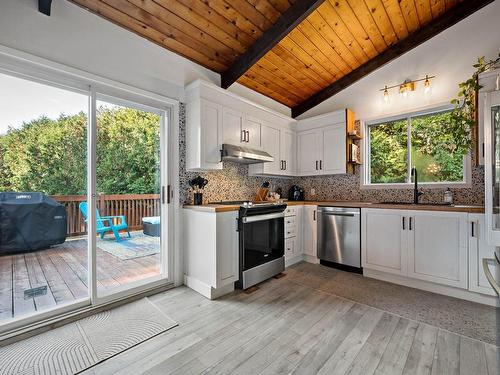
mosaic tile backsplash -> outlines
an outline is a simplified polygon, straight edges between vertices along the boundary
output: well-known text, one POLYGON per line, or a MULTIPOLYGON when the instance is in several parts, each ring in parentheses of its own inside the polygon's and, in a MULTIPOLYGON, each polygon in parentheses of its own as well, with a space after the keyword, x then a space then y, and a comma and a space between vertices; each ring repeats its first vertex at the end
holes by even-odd
MULTIPOLYGON (((248 166, 235 163, 225 163, 223 170, 204 172, 186 172, 185 156, 186 152, 185 135, 185 105, 180 106, 180 203, 192 203, 192 195, 187 181, 199 175, 209 180, 204 192, 204 203, 231 200, 242 200, 253 199, 257 190, 265 181, 269 181, 273 187, 281 187, 286 198, 289 188, 295 184, 305 189, 305 199, 310 200, 336 200, 377 202, 386 201, 396 201, 411 202, 413 198, 413 189, 362 189, 360 185, 361 178, 359 167, 355 174, 334 175, 328 176, 286 178, 256 177, 248 176, 248 166), (311 195, 311 189, 315 189, 315 195, 311 195)), ((472 185, 468 188, 452 188, 455 204, 484 205, 484 166, 472 167, 472 185)), ((421 188, 424 194, 421 198, 421 202, 442 202, 446 186, 442 189, 429 189, 421 188)))

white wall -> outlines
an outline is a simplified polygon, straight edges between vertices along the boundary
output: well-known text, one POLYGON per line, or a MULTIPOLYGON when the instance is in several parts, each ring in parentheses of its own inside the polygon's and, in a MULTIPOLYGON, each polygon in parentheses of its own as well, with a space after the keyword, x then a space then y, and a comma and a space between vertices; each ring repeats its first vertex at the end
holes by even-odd
MULTIPOLYGON (((53 0, 51 17, 38 13, 38 0, 0 0, 0 44, 126 84, 183 101, 185 85, 199 78, 220 85, 220 75, 192 62, 110 22, 66 0, 53 0)), ((229 90, 265 106, 290 116, 290 109, 279 103, 244 87, 236 83, 229 90)))
POLYGON ((495 58, 500 51, 500 33, 498 27, 498 23, 500 19, 500 2, 496 1, 488 6, 404 55, 372 73, 338 94, 307 112, 298 118, 305 118, 326 113, 348 107, 354 110, 358 118, 368 119, 406 112, 449 102, 458 93, 458 83, 470 77, 474 70, 472 66, 476 61, 477 57, 484 55, 488 58, 495 58), (382 93, 378 90, 386 85, 390 86, 402 82, 407 78, 414 79, 421 78, 427 74, 438 76, 431 82, 432 94, 426 98, 423 94, 421 84, 418 92, 414 92, 412 96, 405 99, 401 98, 396 90, 391 91, 390 101, 388 105, 384 103, 382 93))

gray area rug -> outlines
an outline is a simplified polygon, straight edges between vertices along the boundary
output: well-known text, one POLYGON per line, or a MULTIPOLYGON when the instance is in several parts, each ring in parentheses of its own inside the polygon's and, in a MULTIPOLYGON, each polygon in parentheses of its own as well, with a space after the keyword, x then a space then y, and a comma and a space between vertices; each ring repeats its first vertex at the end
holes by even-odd
POLYGON ((111 310, 105 311, 16 343, 0 348, 0 375, 18 374, 29 375, 59 374, 63 375, 78 373, 178 325, 155 307, 147 298, 140 300, 111 310))
POLYGON ((132 232, 130 238, 123 234, 120 242, 115 241, 114 236, 107 235, 104 239, 97 238, 97 247, 123 260, 133 259, 147 256, 159 253, 160 251, 160 238, 146 235, 140 232, 132 232))

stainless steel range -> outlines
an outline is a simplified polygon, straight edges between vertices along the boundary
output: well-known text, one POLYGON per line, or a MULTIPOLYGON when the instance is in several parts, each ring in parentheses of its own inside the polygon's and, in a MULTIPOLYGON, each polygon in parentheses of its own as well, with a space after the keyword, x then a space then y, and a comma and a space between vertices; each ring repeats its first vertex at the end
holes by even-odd
POLYGON ((222 204, 240 204, 238 223, 239 237, 239 279, 236 283, 236 287, 242 289, 246 289, 263 281, 284 271, 285 267, 284 252, 284 212, 286 208, 286 204, 241 202, 222 202, 222 204))

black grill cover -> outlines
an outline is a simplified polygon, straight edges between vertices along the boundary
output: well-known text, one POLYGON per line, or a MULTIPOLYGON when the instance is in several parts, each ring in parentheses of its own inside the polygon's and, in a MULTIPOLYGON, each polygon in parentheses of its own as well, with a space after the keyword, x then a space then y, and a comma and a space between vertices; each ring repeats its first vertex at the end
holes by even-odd
POLYGON ((58 203, 53 199, 39 192, 0 192, 0 254, 31 251, 47 248, 53 245, 60 244, 65 242, 67 225, 66 220, 66 214, 64 206, 58 203))

